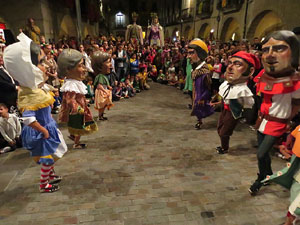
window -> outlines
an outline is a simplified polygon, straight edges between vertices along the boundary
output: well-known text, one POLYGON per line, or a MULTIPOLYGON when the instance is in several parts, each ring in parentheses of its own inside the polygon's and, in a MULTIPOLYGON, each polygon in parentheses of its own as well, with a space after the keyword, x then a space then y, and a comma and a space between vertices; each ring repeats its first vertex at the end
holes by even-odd
POLYGON ((120 12, 118 13, 117 13, 115 17, 116 21, 116 25, 117 27, 121 27, 125 26, 125 15, 120 12))

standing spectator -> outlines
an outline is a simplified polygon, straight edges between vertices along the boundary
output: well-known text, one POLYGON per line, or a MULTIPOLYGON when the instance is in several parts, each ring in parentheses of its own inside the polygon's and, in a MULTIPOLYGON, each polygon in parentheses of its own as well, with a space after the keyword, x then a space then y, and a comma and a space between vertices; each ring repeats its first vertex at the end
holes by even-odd
POLYGON ((126 51, 124 50, 124 46, 123 44, 119 44, 118 47, 118 49, 116 53, 115 64, 117 79, 119 81, 126 76, 127 68, 128 57, 126 51))
POLYGON ((133 82, 135 77, 139 71, 139 60, 137 58, 137 54, 135 53, 133 53, 130 60, 130 81, 133 82))
POLYGON ((220 61, 220 57, 216 55, 215 60, 213 67, 212 82, 212 88, 213 94, 216 94, 218 92, 220 84, 220 80, 222 65, 220 61))

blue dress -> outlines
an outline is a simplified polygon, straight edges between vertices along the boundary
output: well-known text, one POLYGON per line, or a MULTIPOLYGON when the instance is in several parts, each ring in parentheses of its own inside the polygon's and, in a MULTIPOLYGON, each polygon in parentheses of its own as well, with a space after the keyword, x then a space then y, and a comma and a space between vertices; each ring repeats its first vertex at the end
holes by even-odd
POLYGON ((50 165, 54 163, 57 159, 62 157, 65 152, 67 151, 67 147, 65 143, 62 135, 60 131, 57 127, 55 120, 51 117, 51 107, 49 106, 35 111, 25 110, 22 115, 23 118, 36 118, 36 121, 40 123, 40 125, 44 127, 48 130, 49 134, 49 138, 45 140, 42 133, 36 130, 29 126, 24 126, 21 135, 24 148, 25 148, 31 152, 31 157, 32 155, 37 163, 42 163, 50 165))

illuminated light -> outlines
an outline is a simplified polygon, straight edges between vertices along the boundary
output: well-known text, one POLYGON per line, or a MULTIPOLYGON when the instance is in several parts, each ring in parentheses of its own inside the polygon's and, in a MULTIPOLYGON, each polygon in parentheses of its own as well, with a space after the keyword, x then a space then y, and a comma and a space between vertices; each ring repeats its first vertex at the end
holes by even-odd
POLYGON ((180 36, 179 35, 179 31, 176 31, 176 37, 180 36))
POLYGON ((212 29, 211 28, 210 33, 214 33, 214 29, 212 29))
POLYGON ((264 36, 261 40, 261 42, 263 42, 265 38, 264 36))
POLYGON ((232 38, 232 40, 235 40, 236 33, 233 33, 232 38))

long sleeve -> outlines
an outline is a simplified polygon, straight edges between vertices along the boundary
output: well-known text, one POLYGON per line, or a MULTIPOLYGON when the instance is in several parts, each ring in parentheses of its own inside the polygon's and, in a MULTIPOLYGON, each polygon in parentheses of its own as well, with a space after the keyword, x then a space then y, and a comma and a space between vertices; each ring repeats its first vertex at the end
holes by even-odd
POLYGON ((21 124, 18 117, 14 116, 14 119, 16 127, 16 135, 18 138, 21 134, 21 130, 22 130, 21 124))
POLYGON ((6 132, 3 128, 4 127, 0 126, 0 132, 4 139, 8 142, 12 142, 12 139, 8 136, 6 132))

